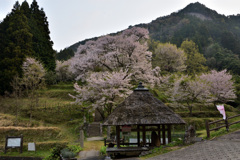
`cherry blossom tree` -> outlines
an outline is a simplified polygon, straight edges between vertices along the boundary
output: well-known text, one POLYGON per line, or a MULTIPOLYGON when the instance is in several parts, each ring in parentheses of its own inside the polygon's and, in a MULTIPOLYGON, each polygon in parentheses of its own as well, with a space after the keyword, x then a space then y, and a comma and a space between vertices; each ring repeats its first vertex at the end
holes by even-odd
POLYGON ((70 62, 71 61, 56 61, 56 67, 55 72, 56 70, 57 81, 61 81, 63 82, 70 81, 74 80, 72 72, 69 70, 70 62))
POLYGON ((197 103, 202 102, 200 103, 207 102, 211 102, 212 100, 211 93, 210 95, 209 89, 209 85, 203 80, 198 77, 195 77, 195 79, 191 79, 191 78, 185 75, 176 79, 172 87, 169 92, 169 96, 170 96, 172 101, 174 102, 186 104, 189 110, 190 117, 192 114, 193 103, 197 103))
POLYGON ((79 86, 76 82, 74 85, 75 90, 78 94, 76 96, 72 95, 69 95, 73 98, 76 99, 75 103, 81 105, 86 104, 91 105, 92 109, 96 109, 101 115, 103 119, 112 112, 112 111, 117 104, 118 104, 132 92, 132 87, 133 87, 130 83, 130 76, 132 75, 128 75, 127 71, 123 71, 121 70, 118 72, 111 72, 107 71, 103 72, 93 72, 87 79, 87 85, 79 86))
POLYGON ((71 71, 76 75, 77 79, 84 81, 89 71, 93 72, 100 71, 118 71, 120 70, 127 71, 127 73, 132 75, 133 80, 138 80, 144 81, 145 79, 144 75, 152 73, 151 59, 152 53, 148 51, 148 47, 146 41, 148 37, 148 30, 141 28, 134 27, 124 31, 118 34, 113 36, 109 35, 100 37, 95 41, 89 41, 84 45, 80 45, 75 55, 71 60, 71 71))
POLYGON ((133 27, 115 35, 109 35, 103 36, 94 41, 88 41, 85 45, 80 45, 75 55, 70 61, 70 71, 76 76, 76 80, 81 80, 85 84, 81 86, 75 84, 75 88, 77 95, 71 97, 76 99, 75 103, 80 104, 86 104, 99 111, 103 118, 111 113, 114 107, 121 102, 124 98, 130 94, 133 88, 131 84, 138 83, 139 81, 152 86, 161 84, 160 69, 159 67, 152 69, 151 59, 152 57, 152 53, 148 51, 147 38, 148 40, 148 30, 141 28, 133 27))
POLYGON ((23 71, 22 84, 25 88, 27 92, 27 94, 33 92, 41 87, 44 83, 44 79, 45 71, 41 63, 40 63, 33 58, 27 57, 22 66, 23 71))
POLYGON ((36 90, 44 86, 44 79, 45 71, 42 65, 43 64, 41 64, 33 58, 26 58, 26 59, 22 66, 23 72, 23 76, 21 82, 22 82, 22 86, 24 86, 25 90, 30 101, 29 108, 30 106, 30 122, 32 118, 32 112, 34 107, 38 105, 39 97, 37 93, 36 94, 36 90))
POLYGON ((210 73, 204 74, 201 75, 200 78, 208 83, 209 87, 209 91, 212 95, 214 98, 213 103, 214 101, 214 105, 216 105, 216 103, 226 103, 226 102, 234 100, 236 97, 236 95, 234 89, 234 83, 232 80, 232 75, 226 72, 228 71, 226 69, 221 71, 212 70, 210 73))

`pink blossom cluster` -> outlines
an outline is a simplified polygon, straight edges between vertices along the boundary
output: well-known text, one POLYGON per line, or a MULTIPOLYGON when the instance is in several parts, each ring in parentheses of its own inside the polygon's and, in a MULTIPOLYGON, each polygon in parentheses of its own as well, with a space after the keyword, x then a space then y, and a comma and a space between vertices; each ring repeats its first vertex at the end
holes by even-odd
POLYGON ((125 71, 129 74, 131 73, 133 79, 138 80, 144 80, 144 74, 150 74, 152 71, 151 59, 152 53, 148 51, 148 47, 146 41, 148 37, 148 30, 141 28, 134 27, 124 31, 118 34, 113 36, 109 35, 100 37, 95 41, 87 41, 85 45, 80 45, 75 55, 71 60, 71 67, 70 65, 71 70, 76 76, 78 81, 79 80, 85 81, 88 74, 95 71, 99 69, 102 71, 117 71, 121 70, 125 71))

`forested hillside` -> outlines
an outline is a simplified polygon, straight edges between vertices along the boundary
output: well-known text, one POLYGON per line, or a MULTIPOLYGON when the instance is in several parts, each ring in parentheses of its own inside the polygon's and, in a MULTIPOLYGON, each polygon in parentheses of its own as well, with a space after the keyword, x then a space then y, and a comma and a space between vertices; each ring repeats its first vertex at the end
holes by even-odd
POLYGON ((162 42, 169 42, 175 44, 179 47, 183 41, 187 39, 195 42, 198 46, 200 53, 204 54, 204 57, 207 59, 206 64, 210 69, 214 69, 221 70, 226 68, 236 74, 240 74, 240 62, 239 58, 240 52, 240 15, 233 16, 229 16, 221 15, 214 11, 199 3, 194 3, 189 5, 185 8, 168 16, 159 18, 155 20, 148 24, 141 24, 136 26, 140 27, 144 27, 148 29, 152 39, 162 42))
MULTIPOLYGON (((52 147, 52 156, 55 151, 54 147, 58 145, 65 149, 68 145, 79 148, 76 154, 82 149, 79 145, 79 130, 84 128, 87 136, 87 123, 91 123, 97 119, 106 119, 124 100, 130 96, 139 83, 144 85, 154 96, 176 112, 186 121, 187 125, 194 125, 195 129, 205 134, 205 120, 213 121, 222 118, 216 108, 216 104, 224 104, 228 117, 239 114, 240 100, 240 16, 228 16, 220 15, 215 11, 211 10, 199 3, 190 4, 185 8, 168 16, 159 18, 148 24, 140 24, 119 32, 84 40, 62 50, 56 54, 52 47, 53 43, 50 38, 47 18, 43 10, 39 8, 37 1, 33 0, 31 6, 25 1, 20 5, 17 1, 12 10, 0 24, 0 133, 4 138, 8 133, 18 135, 24 134, 24 142, 26 147, 28 142, 36 142, 39 151, 49 152, 52 147)), ((0 150, 4 149, 5 143, 3 137, 0 141, 0 150)), ((173 131, 182 134, 181 128, 173 126, 173 131)), ((96 140, 93 143, 85 143, 84 151, 88 144, 95 149, 96 140)), ((146 116, 152 117, 152 112, 146 111, 146 116)), ((111 135, 116 133, 113 129, 111 135)), ((141 95, 141 99, 147 98, 141 95)), ((107 129, 103 129, 104 135, 107 129)), ((176 139, 180 140, 179 134, 176 139)))
MULTIPOLYGON (((153 40, 163 42, 169 42, 175 44, 179 47, 185 39, 191 40, 196 43, 198 47, 201 54, 203 54, 206 59, 206 64, 210 69, 214 69, 221 70, 226 68, 236 74, 240 74, 240 62, 239 58, 240 52, 240 15, 235 15, 229 16, 221 15, 216 12, 197 2, 190 4, 183 9, 173 13, 168 16, 158 18, 150 23, 146 24, 140 24, 135 26, 139 27, 143 27, 149 29, 150 38, 153 40)), ((75 52, 80 45, 84 45, 88 40, 84 40, 73 45, 67 48, 75 52)), ((98 38, 93 38, 91 40, 95 40, 98 38)), ((58 54, 63 54, 62 51, 58 54)))

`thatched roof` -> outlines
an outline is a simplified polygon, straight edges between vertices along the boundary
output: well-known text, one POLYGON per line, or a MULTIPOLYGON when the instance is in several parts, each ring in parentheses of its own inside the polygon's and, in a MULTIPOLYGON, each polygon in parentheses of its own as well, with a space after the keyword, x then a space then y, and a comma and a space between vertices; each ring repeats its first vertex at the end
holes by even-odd
POLYGON ((117 106, 115 110, 109 115, 103 124, 104 125, 125 125, 156 124, 185 124, 185 122, 179 115, 175 113, 163 103, 152 95, 149 91, 140 84, 140 86, 134 90, 134 91, 130 96, 126 98, 124 102, 117 106))

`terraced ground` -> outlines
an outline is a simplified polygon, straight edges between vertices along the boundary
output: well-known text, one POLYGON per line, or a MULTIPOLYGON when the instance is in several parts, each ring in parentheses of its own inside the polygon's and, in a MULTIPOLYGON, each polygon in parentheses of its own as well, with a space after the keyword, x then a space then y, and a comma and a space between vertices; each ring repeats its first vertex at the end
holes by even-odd
MULTIPOLYGON (((18 136, 22 134, 24 138, 24 153, 21 155, 28 156, 45 156, 49 154, 49 149, 56 145, 74 144, 78 143, 79 135, 79 128, 83 121, 84 110, 79 106, 71 104, 74 100, 67 94, 74 94, 73 84, 65 84, 61 83, 61 84, 51 86, 38 91, 35 99, 22 98, 0 97, 0 156, 3 155, 3 151, 5 143, 5 135, 16 135, 18 136), (37 153, 30 153, 26 152, 28 142, 36 142, 37 153)), ((197 130, 198 135, 202 136, 206 136, 205 130, 205 120, 215 120, 223 118, 212 104, 194 104, 192 117, 190 117, 187 108, 181 105, 166 104, 182 117, 188 123, 194 125, 197 130)), ((95 150, 100 149, 104 142, 96 142, 96 145, 91 142, 85 142, 85 150, 91 150, 93 145, 95 150)), ((239 110, 230 106, 226 105, 227 116, 230 116, 238 114, 239 110)), ((6 155, 18 155, 18 150, 13 150, 6 155)), ((184 131, 185 127, 180 128, 175 126, 174 131, 176 132, 179 130, 184 131)), ((92 117, 91 114, 86 114, 88 120, 92 121, 92 117)))

